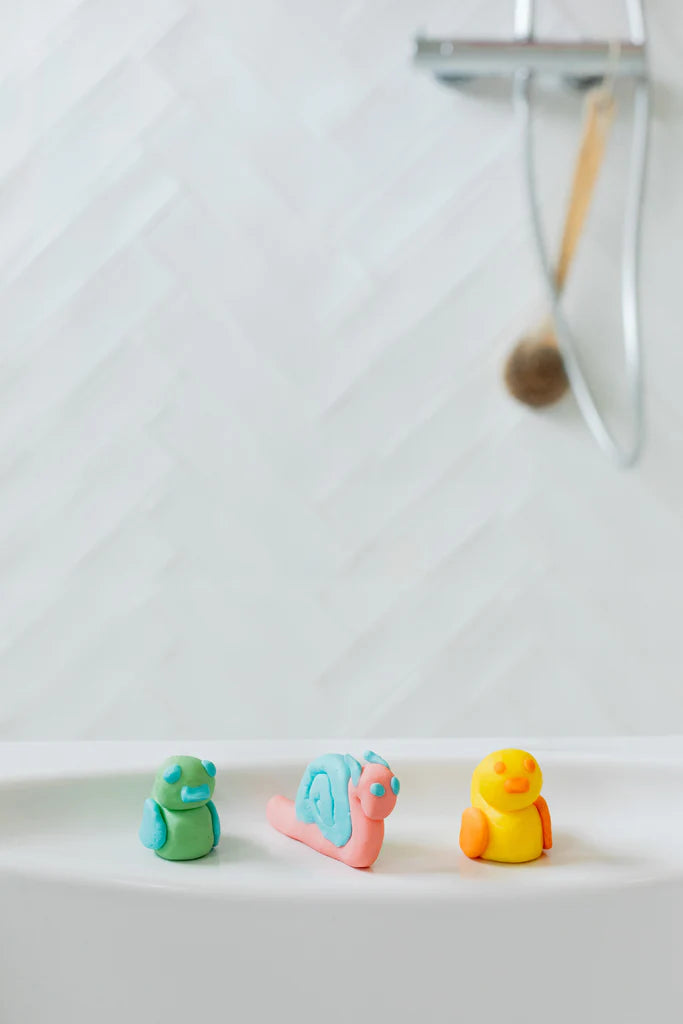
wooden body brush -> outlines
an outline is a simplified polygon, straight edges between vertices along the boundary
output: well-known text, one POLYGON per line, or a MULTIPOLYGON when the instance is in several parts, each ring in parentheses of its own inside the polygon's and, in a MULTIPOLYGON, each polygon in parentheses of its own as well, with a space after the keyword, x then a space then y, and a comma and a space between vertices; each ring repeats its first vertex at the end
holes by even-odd
MULTIPOLYGON (((584 123, 581 143, 576 162, 555 276, 557 291, 562 292, 588 212, 594 188, 603 159, 609 130, 614 116, 615 105, 611 91, 603 87, 591 91, 586 97, 584 123)), ((507 388, 516 399, 532 407, 542 407, 556 402, 568 389, 569 383, 551 322, 546 321, 539 329, 519 340, 507 359, 504 371, 504 377, 507 388)))

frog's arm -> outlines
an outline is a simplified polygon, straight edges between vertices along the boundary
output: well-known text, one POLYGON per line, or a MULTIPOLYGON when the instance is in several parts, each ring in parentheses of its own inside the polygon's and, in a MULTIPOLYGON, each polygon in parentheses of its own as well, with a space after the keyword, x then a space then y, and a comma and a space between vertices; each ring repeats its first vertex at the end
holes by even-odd
POLYGON ((473 859, 477 858, 483 855, 489 842, 489 830, 488 821, 482 809, 471 807, 463 811, 460 835, 460 846, 465 855, 473 859))
POLYGON ((547 850, 551 849, 553 844, 552 839, 552 829, 551 818, 547 802, 541 795, 534 803, 541 817, 543 841, 543 849, 547 850))
POLYGON ((215 806, 211 800, 209 800, 206 806, 207 806, 211 815, 214 840, 214 847, 218 844, 220 837, 220 822, 217 810, 215 806))
POLYGON ((142 822, 139 832, 140 840, 144 846, 155 851, 161 849, 167 841, 167 826, 160 806, 153 798, 148 798, 144 805, 142 822))

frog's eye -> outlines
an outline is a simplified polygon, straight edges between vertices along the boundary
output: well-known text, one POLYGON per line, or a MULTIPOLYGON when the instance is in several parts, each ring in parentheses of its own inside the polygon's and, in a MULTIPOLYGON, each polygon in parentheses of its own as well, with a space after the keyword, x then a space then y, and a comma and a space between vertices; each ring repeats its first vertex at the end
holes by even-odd
POLYGON ((163 774, 163 777, 166 782, 172 784, 176 783, 180 779, 182 772, 180 765, 174 764, 166 768, 163 774))
POLYGON ((505 773, 506 769, 505 763, 501 761, 495 762, 494 769, 495 773, 499 775, 505 773))
POLYGON ((216 773, 216 768, 214 763, 210 761, 206 760, 202 760, 202 764, 205 770, 210 777, 215 777, 216 773))
POLYGON ((526 758, 523 763, 523 767, 527 772, 532 773, 535 771, 536 765, 532 758, 526 758))
POLYGON ((400 782, 398 778, 394 776, 391 781, 391 788, 394 795, 398 795, 400 791, 400 782))
POLYGON ((384 786, 380 783, 375 782, 370 785, 370 791, 372 795, 379 797, 383 797, 386 791, 384 786))

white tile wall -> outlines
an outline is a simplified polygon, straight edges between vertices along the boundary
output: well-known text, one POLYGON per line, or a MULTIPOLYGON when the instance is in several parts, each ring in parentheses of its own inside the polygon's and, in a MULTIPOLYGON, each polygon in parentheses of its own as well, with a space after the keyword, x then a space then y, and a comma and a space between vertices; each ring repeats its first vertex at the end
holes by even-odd
MULTIPOLYGON (((508 101, 440 89, 409 66, 413 30, 508 34, 512 0, 28 0, 5 5, 0 63, 0 737, 9 738, 660 732, 683 731, 683 519, 683 350, 679 312, 683 250, 683 14, 674 0, 650 2, 656 109, 644 260, 650 439, 643 462, 629 474, 614 471, 593 448, 570 400, 546 415, 532 415, 505 397, 499 367, 509 344, 544 312, 524 213, 517 132, 508 101)), ((619 410, 616 264, 622 159, 629 136, 626 94, 569 299, 608 407, 619 410)), ((554 94, 545 102, 543 172, 549 220, 560 219, 579 120, 578 98, 554 94)), ((545 32, 619 34, 625 23, 618 0, 548 0, 541 8, 545 32)))

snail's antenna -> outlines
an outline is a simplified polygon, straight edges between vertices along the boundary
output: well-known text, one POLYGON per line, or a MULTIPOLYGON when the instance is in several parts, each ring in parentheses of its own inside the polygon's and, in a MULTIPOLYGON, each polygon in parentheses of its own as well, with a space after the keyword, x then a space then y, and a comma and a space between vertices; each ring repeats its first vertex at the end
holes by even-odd
POLYGON ((389 764, 382 758, 372 750, 367 750, 363 756, 367 763, 371 763, 378 764, 383 766, 390 770, 391 770, 389 764))
POLYGON ((354 786, 357 786, 362 772, 362 767, 358 760, 350 754, 344 755, 344 759, 350 771, 352 781, 354 786))

